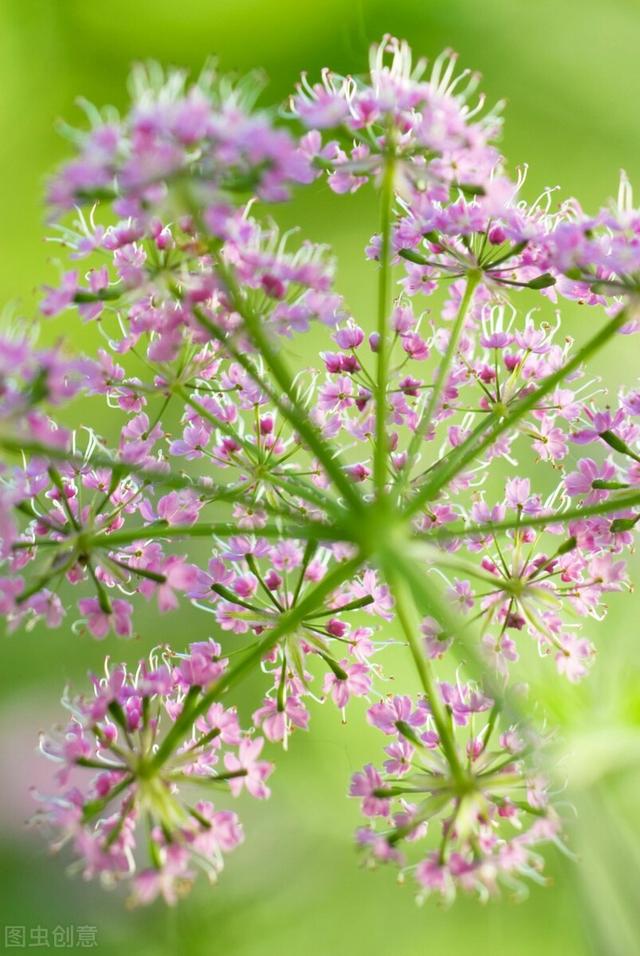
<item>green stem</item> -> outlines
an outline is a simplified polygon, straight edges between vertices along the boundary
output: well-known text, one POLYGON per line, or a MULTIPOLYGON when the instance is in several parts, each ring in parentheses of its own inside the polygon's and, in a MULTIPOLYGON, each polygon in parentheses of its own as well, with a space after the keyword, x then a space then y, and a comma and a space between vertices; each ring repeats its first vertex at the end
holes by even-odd
POLYGON ((417 425, 408 448, 408 456, 406 464, 398 476, 396 487, 399 499, 408 481, 419 450, 431 424, 433 416, 437 409, 441 394, 455 354, 462 331, 467 313, 473 298, 473 294, 481 278, 481 273, 477 271, 468 272, 465 288, 449 339, 446 351, 439 365, 436 379, 427 404, 417 425))
POLYGON ((427 658, 419 636, 420 630, 420 620, 411 591, 401 574, 386 568, 385 573, 393 594, 398 620, 408 643, 440 740, 441 747, 454 777, 459 784, 465 784, 466 776, 457 749, 451 727, 444 708, 427 658))
POLYGON ((372 595, 366 595, 363 597, 352 601, 340 606, 310 615, 314 619, 329 616, 334 616, 347 611, 358 610, 363 608, 373 603, 375 599, 372 595))
POLYGON ((591 505, 571 508, 554 514, 547 514, 528 517, 518 517, 488 524, 471 525, 465 528, 442 527, 424 535, 417 535, 421 540, 446 539, 461 537, 484 536, 504 531, 523 528, 545 527, 550 524, 563 524, 574 519, 579 519, 591 516, 614 514, 640 504, 640 492, 635 492, 591 505))
POLYGON ((160 746, 153 760, 153 766, 160 767, 188 733, 196 719, 206 712, 212 704, 256 667, 264 655, 274 647, 280 639, 295 630, 316 607, 345 581, 354 575, 362 564, 362 557, 358 556, 338 565, 323 578, 313 590, 308 593, 302 601, 282 615, 277 625, 268 631, 265 635, 240 662, 230 669, 203 695, 196 705, 180 715, 160 746))
POLYGON ((215 583, 211 585, 211 590, 226 601, 251 611, 255 615, 264 616, 264 611, 241 598, 232 591, 221 584, 215 583))
MULTIPOLYGON (((492 425, 477 444, 474 439, 476 434, 455 449, 442 468, 438 467, 405 509, 405 516, 410 516, 420 509, 427 501, 432 499, 453 479, 495 442, 502 433, 511 428, 526 414, 534 408, 542 398, 550 392, 568 375, 584 363, 608 341, 628 320, 626 310, 622 310, 619 314, 609 321, 600 331, 572 356, 566 364, 546 378, 538 388, 517 402, 492 425)), ((490 422, 493 416, 487 416, 490 422)))
MULTIPOLYGON (((174 390, 186 404, 193 408, 199 415, 239 444, 256 467, 265 467, 266 463, 260 460, 260 449, 242 437, 237 431, 225 422, 217 418, 200 402, 196 399, 181 385, 175 385, 174 390)), ((294 493, 302 499, 315 505, 324 506, 326 498, 314 488, 294 474, 290 476, 283 476, 265 472, 264 481, 268 480, 275 485, 292 485, 295 489, 294 493)))
POLYGON ((101 812, 116 797, 130 786, 135 779, 133 775, 129 775, 125 777, 116 785, 103 797, 85 804, 82 817, 84 822, 87 822, 101 812))
POLYGON ((218 265, 218 271, 225 283, 233 307, 244 320, 245 327, 262 357, 288 401, 284 400, 258 373, 252 361, 242 353, 229 348, 230 344, 224 334, 198 309, 193 310, 194 317, 219 341, 260 386, 311 449, 336 487, 354 508, 361 509, 362 501, 342 467, 316 427, 310 422, 299 400, 286 365, 272 344, 264 329, 260 317, 254 313, 243 296, 234 277, 229 270, 218 265))
POLYGON ((378 498, 382 498, 385 492, 387 473, 388 441, 386 432, 387 420, 387 393, 389 356, 388 325, 390 308, 392 232, 392 217, 394 194, 395 159, 393 153, 389 151, 385 158, 380 201, 381 219, 381 240, 379 260, 377 330, 378 335, 375 416, 374 482, 378 498))
POLYGON ((194 410, 203 419, 238 443, 243 449, 251 461, 255 463, 258 450, 255 444, 252 444, 241 436, 236 429, 232 427, 225 421, 214 416, 204 405, 191 395, 184 387, 179 384, 174 384, 173 389, 174 393, 180 396, 183 402, 194 410))
MULTIPOLYGON (((149 484, 176 489, 189 488, 198 492, 209 500, 218 500, 230 503, 246 503, 248 486, 246 482, 232 486, 212 485, 206 481, 188 475, 143 468, 134 464, 118 461, 105 454, 94 453, 87 456, 37 442, 0 435, 0 449, 20 454, 28 453, 68 463, 77 468, 104 468, 120 472, 120 477, 130 474, 149 484)), ((321 495, 318 490, 300 482, 294 475, 278 475, 278 482, 293 495, 304 498, 314 505, 338 516, 342 515, 335 502, 321 495)), ((279 509, 265 500, 260 500, 259 507, 277 517, 296 518, 295 512, 279 509)), ((33 517, 43 518, 34 513, 33 517)), ((63 531, 56 527, 57 532, 63 531)))
MULTIPOLYGON (((225 537, 237 535, 240 529, 235 525, 228 523, 210 523, 206 522, 187 526, 154 524, 112 532, 100 532, 88 539, 88 544, 93 547, 119 547, 139 541, 150 540, 156 538, 174 538, 225 537)), ((339 529, 310 521, 299 525, 267 525, 257 529, 259 535, 268 538, 280 538, 289 536, 300 539, 345 540, 345 534, 339 529)))
MULTIPOLYGON (((73 567, 77 560, 77 555, 75 551, 72 551, 66 561, 59 566, 51 568, 48 572, 38 578, 30 585, 26 586, 22 592, 16 598, 16 604, 20 606, 36 593, 43 589, 55 578, 61 578, 73 567)), ((55 553, 52 560, 56 559, 55 553)))
POLYGON ((500 711, 499 705, 494 704, 491 710, 483 739, 481 752, 483 753, 486 751, 495 727, 500 711))
MULTIPOLYGON (((342 513, 338 503, 324 494, 317 488, 307 482, 303 482, 297 472, 280 473, 270 476, 273 488, 278 492, 285 491, 289 494, 298 497, 324 511, 337 517, 342 513)), ((266 508, 266 504, 261 505, 266 508)))
POLYGON ((192 784, 196 783, 197 785, 221 783, 228 780, 246 776, 248 772, 246 769, 240 769, 233 771, 227 771, 211 776, 207 776, 188 774, 179 771, 171 774, 168 779, 192 784))
POLYGON ((77 468, 104 468, 110 470, 120 470, 123 475, 128 474, 134 475, 147 483, 177 489, 188 487, 198 491, 210 498, 216 497, 229 502, 246 502, 246 485, 244 484, 237 489, 221 486, 213 486, 209 483, 184 474, 144 468, 140 466, 115 459, 107 454, 95 452, 87 456, 58 447, 23 438, 17 438, 0 434, 0 449, 18 454, 27 453, 58 461, 63 461, 77 468))
POLYGON ((110 556, 106 556, 106 560, 117 569, 121 569, 127 571, 131 575, 136 575, 158 584, 165 584, 167 579, 166 575, 143 568, 134 567, 123 561, 118 560, 110 556))
POLYGON ((305 579, 305 574, 310 563, 316 553, 319 543, 310 537, 306 545, 298 577, 297 583, 295 587, 291 601, 292 607, 296 604, 305 579))
POLYGON ((469 634, 469 623, 456 614, 432 584, 424 570, 424 563, 408 547, 403 551, 394 551, 391 557, 392 569, 395 574, 400 575, 411 589, 415 597, 423 606, 423 612, 432 616, 440 625, 445 633, 453 637, 453 649, 460 661, 482 685, 482 688, 507 717, 511 722, 526 726, 526 720, 512 693, 504 693, 482 654, 480 640, 476 634, 469 634))
MULTIPOLYGON (((470 446, 472 442, 481 437, 487 429, 490 423, 490 417, 488 412, 483 419, 475 426, 463 443, 459 446, 453 448, 442 457, 432 464, 412 480, 412 484, 415 485, 423 478, 428 475, 435 476, 438 472, 446 467, 450 461, 455 460, 459 457, 461 449, 465 449, 470 446)), ((468 409, 470 412, 474 409, 468 409)))
POLYGON ((256 577, 260 587, 267 598, 276 609, 282 613, 285 609, 272 590, 268 587, 252 554, 249 553, 244 556, 251 573, 256 577))
POLYGON ((59 493, 61 506, 67 516, 71 527, 75 530, 79 530, 79 525, 70 507, 65 488, 61 476, 55 467, 51 466, 48 469, 48 473, 54 485, 59 493))

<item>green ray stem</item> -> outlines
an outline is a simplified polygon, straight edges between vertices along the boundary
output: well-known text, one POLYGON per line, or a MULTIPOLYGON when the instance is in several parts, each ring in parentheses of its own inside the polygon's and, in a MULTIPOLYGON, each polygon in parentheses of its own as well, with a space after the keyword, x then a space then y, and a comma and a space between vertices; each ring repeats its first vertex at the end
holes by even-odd
POLYGON ((464 785, 467 778, 458 753, 451 725, 441 699, 433 673, 420 639, 420 619, 411 589, 401 573, 397 573, 396 569, 385 567, 385 574, 394 598, 397 616, 408 645, 439 736, 441 747, 449 765, 452 775, 458 784, 464 785))
POLYGON ((471 525, 463 528, 443 527, 415 537, 420 540, 440 540, 461 537, 484 536, 515 529, 543 527, 552 524, 562 524, 572 520, 601 515, 613 515, 619 512, 640 504, 640 492, 634 492, 591 505, 578 506, 559 512, 528 517, 523 516, 487 524, 471 525))
POLYGON ((227 671, 200 699, 194 706, 188 708, 178 718, 160 746, 153 759, 153 766, 160 767, 188 734, 196 719, 207 711, 209 707, 257 666, 264 655, 274 647, 280 639, 290 633, 335 590, 358 571, 362 564, 362 558, 358 556, 336 566, 305 597, 305 598, 281 616, 279 621, 246 655, 241 661, 227 671))
POLYGON ((378 498, 382 498, 385 493, 387 474, 388 442, 386 431, 387 425, 387 397, 389 362, 389 319, 391 303, 391 264, 392 242, 392 220, 394 193, 395 159, 392 150, 385 155, 380 198, 380 243, 378 285, 377 328, 378 339, 377 350, 377 365, 375 399, 375 420, 374 483, 378 498))
POLYGON ((464 322, 473 298, 473 294, 481 278, 481 274, 478 270, 467 274, 465 289, 460 304, 449 338, 446 351, 439 365, 436 379, 430 393, 428 401, 409 444, 407 461, 396 482, 396 489, 399 499, 410 478, 411 471, 415 462, 421 445, 427 433, 441 396, 457 347, 464 326, 464 322))
MULTIPOLYGON (((255 316, 242 297, 234 277, 228 271, 218 267, 227 287, 234 307, 244 320, 246 328, 258 349, 261 356, 270 369, 289 402, 284 400, 264 378, 247 355, 238 350, 220 329, 199 309, 193 309, 194 317, 223 347, 260 387, 308 445, 317 458, 335 486, 352 507, 362 510, 362 502, 332 448, 325 441, 317 429, 308 419, 306 413, 300 404, 294 385, 283 361, 274 349, 262 328, 259 318, 255 316)), ((331 500, 327 498, 326 508, 331 508, 331 500)))
POLYGON ((539 400, 550 392, 565 378, 595 354, 629 319, 625 308, 608 322, 558 370, 547 377, 538 388, 521 399, 496 420, 495 414, 488 416, 488 429, 476 444, 476 433, 456 448, 452 454, 443 460, 443 467, 436 467, 431 475, 405 509, 405 517, 410 516, 420 509, 427 501, 431 500, 452 480, 497 440, 503 433, 517 424, 525 414, 534 409, 539 400), (490 424, 492 418, 494 423, 490 424))

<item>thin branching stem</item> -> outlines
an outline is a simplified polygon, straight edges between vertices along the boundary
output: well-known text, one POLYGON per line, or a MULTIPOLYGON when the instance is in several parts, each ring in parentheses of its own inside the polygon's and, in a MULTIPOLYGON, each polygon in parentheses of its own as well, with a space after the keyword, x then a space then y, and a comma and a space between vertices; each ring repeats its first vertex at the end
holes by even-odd
POLYGON ((470 272, 467 276, 464 292, 460 304, 449 338, 446 351, 438 367, 437 375, 433 387, 430 391, 428 400, 409 444, 406 464, 400 472, 396 484, 396 490, 399 501, 409 479, 422 443, 429 429, 434 414, 437 410, 443 389, 452 364, 467 314, 473 298, 473 294, 482 276, 479 272, 470 272))
POLYGON ((606 324, 560 368, 546 378, 539 386, 508 409, 487 416, 487 421, 479 439, 475 433, 459 446, 437 466, 405 509, 405 517, 414 514, 428 501, 432 499, 474 460, 479 460, 484 452, 505 432, 515 427, 525 414, 534 409, 541 399, 548 394, 569 375, 590 359, 628 320, 627 310, 622 310, 606 324))
POLYGON ((388 440, 386 431, 387 427, 387 394, 389 370, 389 322, 391 301, 391 269, 395 160, 393 152, 390 147, 384 159, 380 200, 380 239, 377 318, 377 369, 375 386, 375 433, 376 437, 374 453, 374 484, 378 498, 384 497, 387 477, 388 440))

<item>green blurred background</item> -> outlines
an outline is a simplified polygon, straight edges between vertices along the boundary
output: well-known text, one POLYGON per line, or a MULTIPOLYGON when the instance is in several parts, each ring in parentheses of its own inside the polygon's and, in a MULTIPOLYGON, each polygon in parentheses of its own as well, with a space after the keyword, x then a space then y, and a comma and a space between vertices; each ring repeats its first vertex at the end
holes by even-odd
MULTIPOLYGON (((149 610, 134 648, 75 637, 68 631, 18 633, 3 639, 0 678, 0 924, 34 926, 96 925, 99 952, 141 954, 359 956, 366 954, 474 956, 584 956, 632 956, 640 952, 638 761, 640 716, 637 643, 638 597, 613 598, 607 622, 586 624, 600 651, 593 675, 585 688, 573 689, 531 664, 536 692, 561 723, 571 786, 565 800, 580 813, 570 837, 576 863, 549 853, 553 889, 533 889, 526 902, 480 905, 464 900, 448 911, 432 903, 417 909, 409 886, 397 887, 391 871, 360 872, 350 836, 359 815, 345 794, 349 773, 379 752, 356 706, 344 728, 333 708, 316 709, 312 735, 295 737, 273 780, 274 799, 265 804, 241 807, 248 842, 231 858, 218 888, 201 887, 176 910, 124 911, 121 898, 65 877, 59 861, 48 859, 40 841, 22 825, 31 811, 27 787, 34 780, 46 781, 48 766, 33 755, 37 731, 62 716, 56 699, 65 680, 79 684, 87 667, 98 669, 104 652, 132 659, 164 639, 179 645, 202 634, 202 616, 192 611, 159 619, 149 610)), ((314 76, 325 64, 347 73, 365 68, 369 43, 388 31, 409 39, 418 55, 434 56, 447 45, 460 51, 462 64, 482 71, 489 103, 507 97, 504 147, 512 165, 529 162, 528 199, 556 182, 591 208, 616 192, 619 167, 640 183, 640 70, 640 7, 635 0, 362 0, 353 4, 328 0, 306 5, 286 0, 0 0, 0 181, 3 195, 0 228, 0 299, 26 320, 34 317, 38 285, 57 276, 51 247, 44 244, 42 185, 46 174, 69 150, 53 129, 58 117, 79 122, 75 96, 124 107, 129 66, 146 57, 198 70, 209 53, 217 55, 223 68, 241 72, 262 66, 271 79, 266 98, 277 102, 289 92, 302 69, 314 76)), ((371 269, 362 262, 361 249, 375 227, 375 208, 366 192, 341 200, 313 187, 281 215, 286 223, 301 222, 308 237, 333 243, 340 256, 339 286, 362 323, 367 324, 373 300, 371 269)), ((600 364, 609 381, 635 382, 638 372, 638 340, 617 341, 600 364)), ((95 332, 65 317, 42 332, 48 340, 69 333, 78 347, 91 348, 95 332)), ((566 309, 572 333, 579 339, 593 320, 576 306, 566 309)), ((258 694, 257 684, 241 689, 240 704, 258 694)))

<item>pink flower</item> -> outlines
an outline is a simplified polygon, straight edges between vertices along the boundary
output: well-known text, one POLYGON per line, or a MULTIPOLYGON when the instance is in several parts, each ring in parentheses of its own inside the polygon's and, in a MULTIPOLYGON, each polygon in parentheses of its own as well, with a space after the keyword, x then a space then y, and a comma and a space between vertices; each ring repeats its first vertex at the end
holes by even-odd
POLYGON ((562 648, 554 655, 558 672, 574 683, 579 681, 585 677, 588 671, 588 666, 594 654, 594 649, 590 642, 573 634, 567 633, 558 638, 562 648))
POLYGON ((611 462, 605 462, 600 466, 592 458, 579 459, 577 470, 567 475, 565 479, 565 485, 569 495, 585 495, 585 502, 592 503, 606 499, 608 491, 595 489, 593 485, 594 481, 612 481, 616 476, 616 470, 611 462))
POLYGON ((185 427, 183 434, 183 438, 172 442, 169 449, 172 455, 180 456, 184 456, 187 460, 191 460, 202 457, 203 451, 207 446, 211 435, 203 425, 190 424, 185 427))
POLYGON ((86 617, 87 626, 92 635, 99 639, 105 638, 111 629, 120 637, 132 637, 132 620, 133 606, 127 601, 120 599, 115 599, 111 602, 111 613, 101 608, 99 598, 83 598, 78 601, 78 607, 81 614, 86 617))
POLYGON ((536 426, 536 437, 531 445, 544 461, 556 461, 561 460, 567 455, 567 437, 563 431, 558 427, 554 426, 550 420, 545 419, 536 426))
POLYGON ((414 332, 405 333, 401 338, 402 346, 405 352, 413 359, 417 361, 425 361, 429 356, 429 349, 427 344, 418 333, 414 332))
POLYGON ((272 772, 274 766, 266 761, 258 760, 265 741, 261 738, 250 739, 245 737, 240 743, 238 755, 231 753, 225 754, 224 763, 228 773, 238 775, 229 778, 229 785, 233 795, 238 796, 244 787, 254 797, 258 799, 265 799, 270 796, 270 791, 264 782, 272 772))
POLYGON ((376 792, 382 789, 382 778, 371 764, 365 766, 362 772, 353 775, 349 792, 351 796, 362 797, 362 812, 367 816, 388 816, 390 808, 390 801, 386 797, 376 796, 376 792))
POLYGON ((530 479, 514 478, 507 481, 505 489, 505 499, 508 506, 514 509, 524 509, 530 497, 530 479))
POLYGON ((353 385, 351 379, 345 376, 341 376, 334 382, 330 382, 323 386, 318 397, 318 404, 321 409, 327 411, 339 411, 344 410, 353 405, 353 385))
POLYGON ((195 524, 202 506, 202 502, 196 494, 187 488, 179 492, 175 491, 168 494, 159 499, 157 509, 159 518, 166 521, 170 525, 190 525, 195 524))
POLYGON ((185 562, 183 558, 176 556, 170 556, 162 565, 160 573, 164 575, 166 579, 165 583, 157 585, 156 592, 159 610, 164 612, 173 610, 179 605, 175 592, 188 592, 196 589, 200 578, 200 574, 196 566, 185 562))
POLYGON ((409 772, 414 749, 405 739, 394 742, 386 747, 384 752, 388 754, 389 759, 384 762, 384 767, 386 772, 392 775, 401 776, 409 772))
MULTIPOLYGON (((208 736, 211 731, 217 731, 216 735, 213 739, 219 739, 223 744, 238 746, 242 738, 236 709, 225 709, 221 703, 214 702, 203 717, 198 718, 196 725, 197 729, 208 736)), ((218 675, 217 669, 208 672, 207 677, 211 678, 211 673, 218 675)), ((225 667, 228 662, 224 661, 225 667)))
POLYGON ((473 592, 469 581, 457 579, 455 579, 453 587, 448 589, 447 593, 451 601, 458 607, 459 611, 463 612, 473 608, 474 602, 473 592))
POLYGON ((46 286, 47 294, 40 306, 42 313, 47 316, 54 316, 63 311, 73 302, 78 288, 78 275, 77 271, 70 271, 64 274, 61 286, 56 289, 46 286))
POLYGON ((437 853, 431 853, 419 864, 416 870, 416 877, 418 881, 423 887, 429 891, 437 891, 444 894, 446 888, 447 876, 447 869, 439 860, 437 853))
POLYGON ((341 708, 345 707, 351 697, 366 696, 371 687, 371 679, 368 666, 361 662, 350 663, 345 660, 341 660, 339 673, 331 671, 324 676, 323 690, 325 694, 330 693, 336 705, 341 708))
POLYGON ((617 432, 620 426, 624 421, 624 413, 621 409, 612 415, 610 411, 598 412, 594 412, 587 408, 583 409, 591 422, 591 427, 575 432, 571 437, 574 442, 580 444, 587 444, 599 439, 606 432, 617 432))
POLYGON ((47 190, 53 214, 71 213, 58 235, 71 266, 96 253, 83 274, 64 265, 59 288, 44 288, 43 315, 73 309, 76 320, 101 321, 103 347, 92 360, 65 354, 87 336, 45 349, 13 331, 0 339, 0 443, 10 456, 0 467, 0 606, 10 632, 33 624, 62 625, 70 587, 89 633, 133 635, 132 605, 142 597, 171 613, 188 601, 227 636, 186 643, 184 620, 175 618, 181 652, 160 645, 134 668, 107 663, 88 696, 70 700, 71 721, 43 739, 42 751, 59 764, 53 795, 41 798, 41 816, 74 851, 84 876, 133 881, 133 900, 175 902, 202 867, 213 882, 243 834, 237 815, 181 792, 214 783, 217 792, 267 797, 271 765, 263 757, 263 741, 282 741, 309 724, 309 700, 332 699, 338 707, 375 693, 366 720, 384 736, 380 769, 368 764, 350 783, 372 825, 359 829, 358 842, 370 861, 401 864, 416 873, 419 895, 473 892, 483 899, 539 870, 538 844, 557 837, 560 825, 530 751, 545 745, 513 724, 483 691, 441 660, 451 645, 484 662, 500 685, 513 683, 527 639, 572 682, 584 678, 594 654, 578 623, 603 616, 608 593, 627 589, 626 556, 640 527, 635 490, 640 484, 640 392, 614 389, 605 397, 586 361, 608 337, 640 331, 629 304, 640 273, 640 214, 623 175, 617 203, 588 216, 575 200, 557 207, 549 191, 531 205, 496 145, 500 122, 475 94, 477 80, 447 51, 429 65, 413 58, 407 43, 386 35, 371 51, 368 73, 301 79, 288 112, 255 110, 249 87, 204 74, 192 85, 181 72, 140 71, 131 106, 107 121, 97 109, 47 190), (386 224, 364 249, 385 301, 359 326, 336 287, 336 268, 328 249, 276 228, 263 204, 290 199, 295 186, 323 183, 336 194, 388 187, 386 224), (562 326, 527 306, 534 293, 603 308, 608 319, 578 351, 562 326), (233 702, 237 680, 252 671, 260 683, 251 732, 243 731, 233 702), (408 630, 424 693, 406 697, 395 658, 407 654, 408 630), (407 609, 393 587, 395 576, 410 578, 407 609), (100 399, 116 418, 99 424, 92 407, 100 399), (594 458, 568 456, 580 444, 594 444, 594 458), (74 433, 58 425, 59 416, 79 423, 74 433), (394 676, 398 692, 380 699, 394 676), (313 349, 298 337, 313 330, 313 349))
MULTIPOLYGON (((130 670, 124 665, 107 669, 106 677, 93 679, 93 696, 75 698, 71 704, 72 716, 66 728, 42 736, 41 751, 62 766, 55 779, 59 791, 51 796, 35 795, 40 805, 36 819, 58 832, 56 845, 70 841, 85 878, 102 877, 132 881, 133 903, 147 904, 159 895, 172 904, 202 869, 214 880, 223 868, 225 856, 243 841, 243 831, 236 813, 217 809, 207 800, 192 801, 191 791, 213 778, 223 787, 228 774, 219 768, 223 761, 242 768, 229 779, 228 789, 236 793, 241 779, 246 781, 247 789, 260 797, 269 795, 263 782, 272 767, 256 759, 263 741, 243 738, 235 711, 215 702, 192 724, 188 740, 166 753, 158 767, 149 759, 189 706, 203 699, 193 685, 185 698, 182 659, 165 648, 160 652, 165 662, 160 665, 157 651, 130 670), (190 792, 183 804, 181 786, 186 777, 190 792), (161 800, 147 799, 154 787, 163 795, 161 800), (78 783, 69 789, 68 778, 72 771, 78 783), (146 866, 150 855, 154 866, 146 866), (230 748, 238 748, 239 757, 230 748)), ((190 646, 191 657, 208 655, 215 647, 196 643, 190 646)))
POLYGON ((421 726, 425 723, 426 714, 423 708, 413 709, 412 700, 407 696, 396 696, 389 698, 371 706, 367 712, 368 721, 387 735, 399 734, 398 722, 408 725, 413 728, 421 726))
POLYGON ((271 698, 265 698, 264 704, 253 713, 253 723, 261 728, 267 740, 274 742, 285 740, 292 727, 305 730, 308 728, 309 714, 307 710, 298 698, 293 695, 287 695, 282 709, 279 708, 277 701, 271 698))
POLYGON ((189 654, 184 655, 176 670, 177 679, 186 687, 197 686, 204 687, 216 681, 226 670, 227 659, 222 657, 222 648, 217 642, 211 640, 189 644, 189 654))
POLYGON ((354 323, 350 322, 347 326, 335 332, 333 338, 341 349, 356 349, 361 345, 365 338, 363 330, 354 323))

